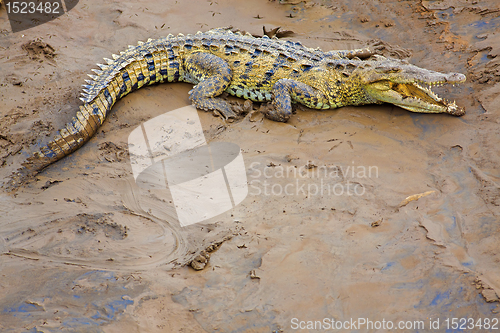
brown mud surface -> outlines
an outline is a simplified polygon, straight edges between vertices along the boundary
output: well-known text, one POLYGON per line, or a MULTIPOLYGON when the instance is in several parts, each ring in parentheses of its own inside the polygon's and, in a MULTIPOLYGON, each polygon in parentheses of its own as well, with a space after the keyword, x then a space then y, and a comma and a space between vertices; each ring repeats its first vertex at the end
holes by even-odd
MULTIPOLYGON (((440 328, 432 332, 446 332, 446 318, 498 318, 500 287, 500 34, 500 5, 497 0, 377 1, 121 1, 93 2, 81 0, 75 8, 56 20, 13 34, 3 5, 0 11, 0 179, 6 178, 33 151, 73 117, 79 105, 80 87, 97 62, 141 40, 231 25, 257 35, 278 27, 295 33, 285 38, 325 50, 370 47, 387 56, 407 59, 412 63, 435 71, 464 73, 469 78, 464 85, 434 89, 441 95, 466 108, 467 114, 460 118, 447 115, 414 114, 391 105, 348 107, 326 111, 313 111, 300 107, 288 123, 271 122, 254 112, 232 123, 199 111, 207 142, 231 142, 241 146, 250 184, 249 196, 235 209, 204 222, 181 228, 168 196, 160 191, 141 189, 135 185, 126 148, 130 132, 145 121, 188 104, 189 83, 165 84, 143 88, 118 101, 98 133, 81 149, 44 170, 31 182, 12 193, 0 193, 0 332, 260 332, 323 331, 314 329, 294 330, 293 317, 301 321, 367 319, 374 321, 423 321, 426 328, 407 332, 430 332, 429 321, 440 318, 440 328)), ((357 331, 386 331, 362 328, 357 331)))

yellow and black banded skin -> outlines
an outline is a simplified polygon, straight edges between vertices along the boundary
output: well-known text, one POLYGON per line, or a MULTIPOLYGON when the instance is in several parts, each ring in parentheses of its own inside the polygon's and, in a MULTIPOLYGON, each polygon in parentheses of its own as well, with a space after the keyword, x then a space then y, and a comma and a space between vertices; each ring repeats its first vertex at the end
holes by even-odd
MULTIPOLYGON (((158 83, 183 81, 196 85, 190 92, 190 101, 200 109, 217 111, 226 118, 235 116, 228 103, 218 96, 225 91, 232 95, 258 102, 272 102, 274 107, 265 116, 276 121, 287 121, 292 113, 291 103, 300 103, 315 109, 329 109, 349 105, 382 103, 365 92, 362 84, 363 78, 376 68, 388 68, 388 72, 394 73, 394 66, 399 72, 397 60, 380 57, 372 60, 374 54, 367 49, 324 52, 318 49, 310 49, 297 42, 286 41, 266 37, 256 38, 248 34, 234 33, 225 27, 186 36, 181 34, 140 43, 106 60, 107 64, 99 67, 83 87, 83 104, 70 123, 60 130, 51 141, 23 163, 23 167, 13 174, 5 187, 13 190, 28 177, 36 174, 45 167, 78 149, 93 136, 106 119, 107 114, 118 99, 141 87, 158 83)), ((444 79, 433 75, 443 74, 422 69, 423 73, 411 73, 417 81, 432 82, 444 79)))

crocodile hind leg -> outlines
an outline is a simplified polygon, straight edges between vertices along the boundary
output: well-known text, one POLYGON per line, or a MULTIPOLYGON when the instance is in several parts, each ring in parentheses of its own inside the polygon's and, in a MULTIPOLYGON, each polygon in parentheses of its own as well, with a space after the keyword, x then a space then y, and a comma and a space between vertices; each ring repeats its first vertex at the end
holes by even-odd
POLYGON ((191 102, 198 108, 206 111, 210 110, 218 112, 226 119, 231 118, 235 118, 236 114, 233 112, 229 103, 218 96, 229 86, 232 78, 232 73, 228 64, 222 59, 212 54, 199 52, 191 55, 185 61, 185 67, 189 81, 200 82, 189 92, 191 102))
POLYGON ((329 99, 324 93, 304 83, 290 79, 280 79, 274 84, 272 92, 272 104, 274 108, 272 108, 265 113, 266 117, 272 120, 286 123, 292 114, 292 100, 300 103, 308 107, 316 109, 326 109, 330 108, 329 99))

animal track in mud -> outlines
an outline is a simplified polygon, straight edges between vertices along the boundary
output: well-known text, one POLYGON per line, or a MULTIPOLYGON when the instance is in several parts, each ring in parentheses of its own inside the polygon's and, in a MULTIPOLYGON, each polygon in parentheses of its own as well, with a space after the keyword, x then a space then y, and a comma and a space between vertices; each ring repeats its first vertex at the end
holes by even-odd
POLYGON ((80 223, 77 223, 76 233, 81 234, 90 233, 95 236, 100 232, 98 231, 104 232, 105 237, 111 238, 115 240, 123 239, 127 237, 127 226, 123 226, 118 224, 114 222, 110 222, 108 216, 109 214, 101 214, 91 215, 83 214, 79 214, 76 216, 82 220, 80 223))
POLYGON ((112 142, 109 141, 101 143, 98 147, 101 152, 101 156, 107 161, 111 163, 112 162, 116 162, 116 161, 120 162, 124 159, 128 157, 128 150, 126 146, 126 144, 116 144, 112 142))
POLYGON ((50 262, 83 266, 101 269, 129 269, 138 270, 156 266, 167 263, 178 246, 178 241, 169 229, 143 217, 124 213, 110 213, 106 214, 79 214, 75 216, 50 221, 36 227, 33 226, 23 230, 4 235, 4 254, 16 256, 34 260, 46 260, 50 262))
POLYGON ((44 58, 48 60, 53 60, 55 53, 55 49, 50 45, 44 42, 38 40, 34 40, 29 42, 22 45, 22 48, 28 53, 28 57, 33 60, 40 60, 44 58))

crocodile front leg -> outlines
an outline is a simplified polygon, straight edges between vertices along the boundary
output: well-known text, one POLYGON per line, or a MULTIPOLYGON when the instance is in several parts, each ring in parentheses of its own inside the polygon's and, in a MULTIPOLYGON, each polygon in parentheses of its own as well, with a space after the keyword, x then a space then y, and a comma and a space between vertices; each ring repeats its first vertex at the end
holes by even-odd
POLYGON ((280 79, 274 84, 272 92, 272 103, 274 107, 266 112, 266 117, 274 121, 285 122, 289 119, 292 114, 292 108, 291 104, 292 100, 311 108, 318 109, 330 108, 328 101, 328 97, 320 91, 304 83, 290 79, 280 79))
POLYGON ((235 118, 236 114, 233 112, 229 103, 218 96, 229 86, 232 78, 232 73, 228 64, 222 59, 212 54, 200 52, 190 55, 185 61, 185 68, 189 79, 186 81, 200 82, 189 92, 191 102, 198 108, 207 111, 212 110, 220 113, 226 119, 231 118, 235 118))

